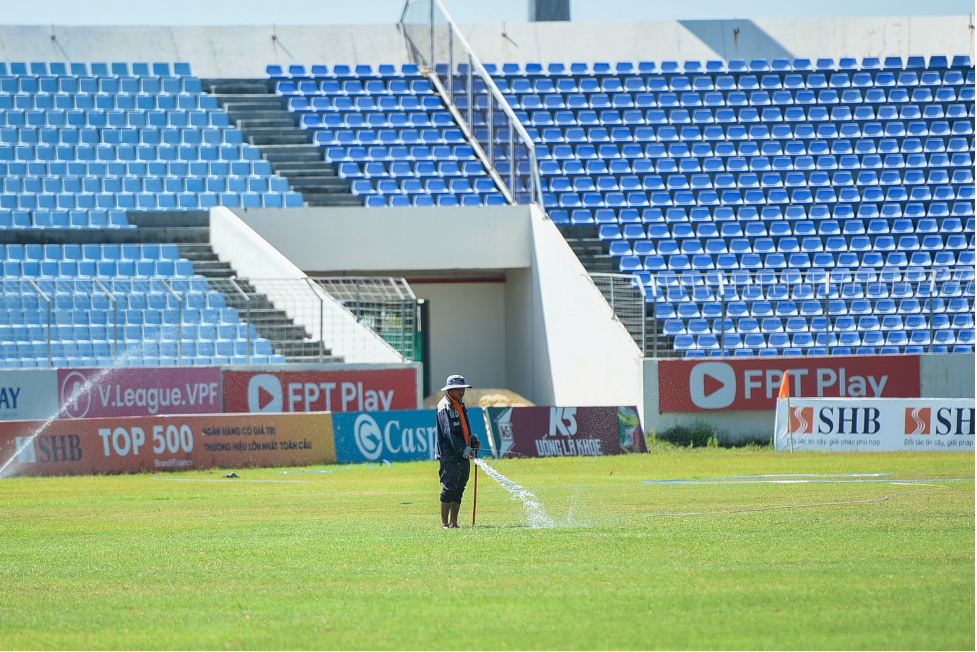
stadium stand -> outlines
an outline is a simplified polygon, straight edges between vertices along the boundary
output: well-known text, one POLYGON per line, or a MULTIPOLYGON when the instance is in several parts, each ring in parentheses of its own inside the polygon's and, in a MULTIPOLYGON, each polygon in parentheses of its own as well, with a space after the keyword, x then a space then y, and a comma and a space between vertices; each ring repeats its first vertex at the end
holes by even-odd
POLYGON ((288 111, 299 115, 300 128, 313 131, 313 142, 324 149, 324 159, 338 165, 338 176, 350 181, 352 194, 361 197, 366 206, 459 206, 502 205, 506 203, 441 100, 413 64, 404 64, 398 71, 394 66, 381 65, 376 72, 370 65, 344 66, 313 65, 308 71, 301 65, 290 66, 286 72, 279 66, 268 66, 269 78, 273 80, 275 93, 287 98, 288 111))
MULTIPOLYGON (((631 273, 667 346, 685 356, 972 351, 974 344, 974 68, 968 56, 923 58, 709 61, 486 66, 536 144, 547 212, 566 236, 601 252, 580 257, 589 270, 631 273)), ((263 148, 293 137, 272 127, 266 141, 232 125, 225 103, 183 64, 0 64, 0 232, 124 232, 139 212, 204 210, 213 207, 294 207, 306 204, 289 180, 263 148)), ((7 244, 1 255, 7 306, 23 305, 23 284, 37 284, 56 308, 49 326, 40 306, 24 307, 24 323, 0 324, 0 355, 8 365, 104 364, 107 341, 94 282, 129 283, 128 291, 110 291, 125 320, 112 322, 135 364, 175 364, 182 354, 196 364, 242 362, 241 339, 259 361, 281 361, 170 245, 149 242, 135 248, 61 238, 59 245, 7 244), (172 299, 151 284, 159 278, 180 289, 189 336, 172 337, 172 299), (71 301, 60 297, 63 284, 72 284, 71 301), (76 302, 76 287, 92 288, 76 302)), ((415 66, 268 66, 264 92, 313 147, 306 164, 332 166, 356 202, 371 206, 476 206, 506 203, 445 106, 415 66)))
POLYGON ((54 366, 215 364, 284 361, 250 325, 242 323, 235 308, 201 276, 175 243, 133 243, 136 228, 128 216, 150 211, 187 210, 218 206, 301 206, 301 200, 241 136, 185 64, 73 64, 33 62, 0 64, 0 219, 2 278, 0 337, 0 364, 10 367, 54 366), (129 231, 127 240, 112 236, 129 231))
POLYGON ((549 215, 566 233, 585 238, 595 233, 618 272, 633 273, 674 349, 687 356, 740 355, 861 354, 973 350, 974 254, 974 67, 967 56, 945 57, 899 59, 777 60, 595 64, 508 64, 490 67, 496 81, 536 144, 549 215))

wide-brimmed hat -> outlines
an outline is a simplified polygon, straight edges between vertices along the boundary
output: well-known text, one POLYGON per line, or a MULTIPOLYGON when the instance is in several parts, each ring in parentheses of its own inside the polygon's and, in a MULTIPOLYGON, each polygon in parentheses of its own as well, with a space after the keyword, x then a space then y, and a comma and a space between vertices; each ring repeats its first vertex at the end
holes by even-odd
POLYGON ((447 391, 451 389, 467 388, 471 388, 472 386, 466 383, 465 378, 461 375, 452 375, 447 378, 446 385, 440 391, 447 391))

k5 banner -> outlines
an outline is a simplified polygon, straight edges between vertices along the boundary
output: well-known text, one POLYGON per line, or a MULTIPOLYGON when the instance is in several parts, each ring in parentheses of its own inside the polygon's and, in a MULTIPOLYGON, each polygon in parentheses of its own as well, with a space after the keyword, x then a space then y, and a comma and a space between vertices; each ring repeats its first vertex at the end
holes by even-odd
POLYGON ((533 407, 487 408, 496 452, 499 457, 513 456, 524 457, 613 455, 631 452, 648 452, 637 411, 634 407, 613 407, 533 407))
MULTIPOLYGON (((339 463, 358 463, 385 460, 392 462, 435 460, 436 423, 436 409, 378 412, 358 412, 337 414, 333 415, 333 425, 335 436, 337 458, 339 463)), ((492 456, 485 426, 484 414, 481 408, 468 408, 472 433, 485 445, 480 452, 481 457, 492 456)))
POLYGON ((146 471, 202 469, 215 466, 230 468, 300 465, 335 463, 336 454, 330 413, 309 414, 176 416, 111 418, 41 421, 13 421, 0 423, 0 477, 12 475, 65 475, 146 471))
POLYGON ((907 398, 918 397, 920 393, 920 359, 918 355, 894 355, 890 356, 840 356, 799 358, 702 360, 661 360, 658 365, 659 412, 695 412, 729 410, 766 410, 774 408, 784 372, 789 375, 791 396, 814 397, 907 398))
POLYGON ((970 399, 816 399, 793 398, 778 401, 775 426, 774 442, 777 450, 867 451, 926 450, 975 450, 975 401, 970 399))
POLYGON ((401 368, 324 370, 280 371, 276 372, 224 371, 224 410, 229 413, 240 412, 373 412, 418 409, 417 369, 413 367, 401 368))

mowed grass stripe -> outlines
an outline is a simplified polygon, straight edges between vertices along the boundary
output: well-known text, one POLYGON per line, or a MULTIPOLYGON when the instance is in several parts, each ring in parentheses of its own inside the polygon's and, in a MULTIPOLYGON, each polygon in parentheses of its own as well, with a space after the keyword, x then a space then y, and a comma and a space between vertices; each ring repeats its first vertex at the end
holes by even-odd
MULTIPOLYGON (((329 473, 284 473, 274 469, 239 470, 237 481, 218 471, 149 475, 8 479, 0 482, 0 643, 3 649, 126 648, 198 649, 337 648, 480 649, 789 648, 974 648, 974 483, 901 484, 644 485, 646 479, 709 478, 778 473, 892 473, 892 479, 974 477, 973 454, 786 454, 760 450, 684 450, 661 446, 650 456, 491 461, 494 467, 535 494, 559 527, 530 530, 520 504, 482 473, 479 478, 478 527, 448 532, 439 529, 436 464, 420 463, 378 467, 319 467, 329 473), (732 514, 647 518, 648 514, 710 512, 879 499, 886 501, 732 514), (295 483, 248 482, 286 479, 295 483)), ((460 521, 471 523, 471 484, 460 521)))

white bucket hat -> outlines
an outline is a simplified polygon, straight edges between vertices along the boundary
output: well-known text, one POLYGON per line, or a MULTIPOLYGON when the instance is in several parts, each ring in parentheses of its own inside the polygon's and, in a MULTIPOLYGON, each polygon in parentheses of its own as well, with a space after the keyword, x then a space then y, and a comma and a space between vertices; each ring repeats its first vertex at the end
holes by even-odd
POLYGON ((471 388, 472 386, 466 383, 465 378, 461 375, 452 375, 447 378, 446 385, 440 391, 447 391, 451 389, 466 388, 471 388))

